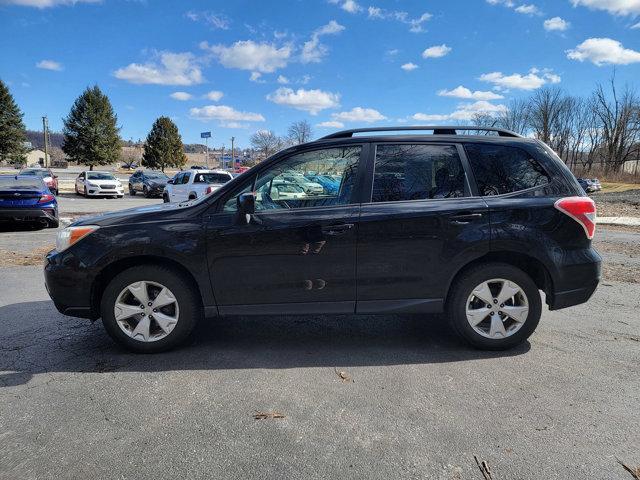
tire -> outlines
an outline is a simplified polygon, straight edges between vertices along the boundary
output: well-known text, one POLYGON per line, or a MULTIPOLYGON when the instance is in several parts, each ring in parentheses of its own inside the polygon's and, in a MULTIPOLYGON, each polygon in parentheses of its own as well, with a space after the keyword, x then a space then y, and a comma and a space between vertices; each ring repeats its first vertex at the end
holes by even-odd
POLYGON ((145 198, 150 198, 149 192, 147 187, 145 185, 143 188, 143 194, 145 198))
MULTIPOLYGON (((174 348, 184 342, 189 336, 197 323, 203 316, 201 301, 197 287, 192 286, 193 282, 185 275, 167 267, 155 265, 143 265, 130 268, 115 276, 108 284, 102 296, 100 307, 102 322, 107 332, 115 342, 131 351, 139 353, 154 353, 168 350, 174 348), (172 312, 178 318, 172 330, 167 335, 162 331, 158 322, 152 319, 150 332, 156 331, 160 335, 166 335, 159 339, 151 341, 136 340, 121 327, 115 317, 115 305, 122 293, 127 287, 142 281, 156 283, 147 290, 150 298, 152 290, 159 288, 157 285, 165 287, 172 292, 177 308, 172 312)), ((136 326, 131 328, 137 328, 136 317, 129 317, 136 326)), ((150 307, 148 308, 149 315, 154 315, 150 307)), ((138 299, 131 297, 135 303, 138 299)))
POLYGON ((76 195, 80 195, 80 193, 78 189, 77 185, 74 185, 75 193, 76 195))
POLYGON ((87 199, 89 195, 88 194, 87 188, 88 187, 84 186, 83 194, 87 199))
POLYGON ((479 349, 488 350, 504 350, 512 348, 526 341, 535 330, 540 320, 542 308, 540 293, 533 280, 523 271, 510 265, 501 263, 487 263, 470 268, 457 278, 451 288, 447 303, 447 316, 454 330, 471 345, 479 349), (501 304, 494 303, 501 289, 501 279, 510 288, 519 287, 519 291, 514 297, 501 304), (493 289, 488 292, 492 295, 474 295, 485 282, 493 289), (507 310, 519 313, 522 322, 508 316, 502 317, 507 310), (471 325, 467 311, 469 305, 469 317, 479 319, 485 317, 476 327, 471 325), (496 326, 502 324, 502 328, 493 332, 492 314, 495 315, 496 326), (480 299, 480 296, 488 297, 489 304, 480 299), (485 331, 485 335, 478 332, 485 331))
POLYGON ((132 186, 133 185, 129 184, 129 192, 130 196, 134 196, 136 195, 136 191, 135 190, 132 186))
POLYGON ((166 194, 163 194, 162 199, 163 197, 163 202, 165 203, 169 203, 170 201, 168 194, 164 193, 166 194))
POLYGON ((59 220, 57 220, 49 222, 48 227, 49 228, 58 228, 59 226, 59 220))

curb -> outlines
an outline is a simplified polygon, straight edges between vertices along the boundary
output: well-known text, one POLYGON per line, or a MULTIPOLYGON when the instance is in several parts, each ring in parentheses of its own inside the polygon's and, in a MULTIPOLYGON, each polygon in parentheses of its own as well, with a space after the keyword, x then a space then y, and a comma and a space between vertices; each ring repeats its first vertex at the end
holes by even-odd
POLYGON ((599 225, 614 225, 631 226, 635 226, 640 227, 640 218, 636 217, 597 217, 595 222, 599 225))

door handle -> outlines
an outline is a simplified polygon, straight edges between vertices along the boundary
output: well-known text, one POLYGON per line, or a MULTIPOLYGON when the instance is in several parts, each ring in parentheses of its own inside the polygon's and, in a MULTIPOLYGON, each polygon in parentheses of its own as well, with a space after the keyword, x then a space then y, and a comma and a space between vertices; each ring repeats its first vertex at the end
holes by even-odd
POLYGON ((465 224, 477 219, 482 218, 483 214, 481 213, 462 213, 464 214, 453 215, 450 217, 451 223, 458 224, 465 224))
POLYGON ((340 224, 338 225, 334 225, 322 227, 322 234, 329 236, 339 236, 344 234, 354 227, 354 224, 340 224))

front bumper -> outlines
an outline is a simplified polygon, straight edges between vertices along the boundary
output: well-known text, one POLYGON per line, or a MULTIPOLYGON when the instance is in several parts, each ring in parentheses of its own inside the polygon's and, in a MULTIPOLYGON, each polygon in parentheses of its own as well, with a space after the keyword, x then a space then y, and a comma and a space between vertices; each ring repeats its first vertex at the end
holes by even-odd
POLYGON ((50 225, 56 225, 58 222, 58 211, 56 206, 39 206, 27 208, 23 207, 17 208, 0 208, 0 222, 45 222, 50 225))
POLYGON ((87 195, 92 196, 124 196, 124 187, 110 188, 103 188, 99 186, 87 186, 87 195))
POLYGON ((45 286, 58 311, 65 315, 83 318, 95 319, 99 318, 99 313, 92 308, 92 286, 95 280, 93 276, 72 253, 67 251, 59 252, 52 250, 46 255, 44 270, 45 286))

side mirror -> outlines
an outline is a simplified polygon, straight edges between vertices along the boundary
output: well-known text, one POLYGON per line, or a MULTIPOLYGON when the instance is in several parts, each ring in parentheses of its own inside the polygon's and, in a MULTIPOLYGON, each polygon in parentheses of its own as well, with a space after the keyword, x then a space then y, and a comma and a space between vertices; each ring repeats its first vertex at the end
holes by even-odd
POLYGON ((172 184, 174 183, 173 179, 169 179, 167 182, 167 184, 172 184))
POLYGON ((239 217, 240 222, 243 223, 249 224, 251 220, 251 216, 255 213, 255 194, 251 192, 240 194, 237 198, 237 209, 239 217))
POLYGON ((53 175, 53 178, 56 179, 58 178, 58 175, 53 175))

